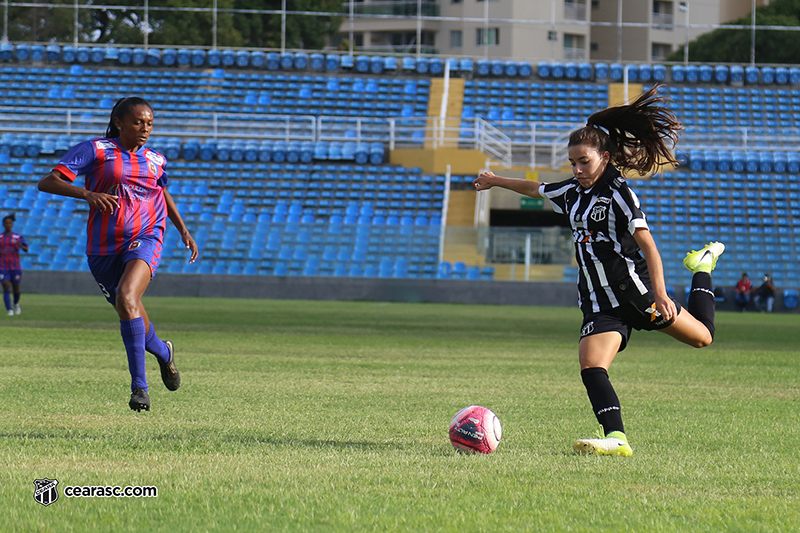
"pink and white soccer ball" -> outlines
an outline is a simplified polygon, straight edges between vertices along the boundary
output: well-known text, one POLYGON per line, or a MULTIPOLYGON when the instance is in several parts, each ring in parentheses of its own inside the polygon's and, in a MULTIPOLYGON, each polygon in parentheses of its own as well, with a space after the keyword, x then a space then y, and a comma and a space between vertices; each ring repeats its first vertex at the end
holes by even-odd
POLYGON ((451 421, 449 431, 450 441, 455 448, 462 451, 487 454, 492 452, 497 448, 502 435, 502 428, 499 418, 489 409, 481 406, 474 405, 461 409, 451 421))

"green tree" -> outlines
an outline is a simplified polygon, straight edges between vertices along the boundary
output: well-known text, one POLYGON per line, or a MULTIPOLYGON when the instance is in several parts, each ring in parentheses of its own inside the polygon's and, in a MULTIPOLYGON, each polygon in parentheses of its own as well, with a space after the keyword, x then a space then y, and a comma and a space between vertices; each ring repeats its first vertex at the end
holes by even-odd
MULTIPOLYGON (((39 5, 31 7, 9 7, 8 14, 8 40, 13 41, 25 41, 44 42, 59 41, 68 42, 74 40, 74 11, 73 0, 33 0, 33 4, 63 4, 64 8, 39 5)), ((88 13, 81 13, 82 16, 79 23, 88 21, 88 13)))
MULTIPOLYGON (((758 63, 797 63, 797 52, 800 48, 800 31, 774 30, 759 30, 757 26, 800 26, 800 0, 775 0, 768 5, 758 8, 756 14, 755 58, 758 63)), ((689 60, 693 62, 719 62, 748 63, 751 59, 752 36, 750 29, 730 29, 720 28, 701 36, 689 44, 689 60)), ((684 57, 684 46, 667 58, 671 61, 682 61, 684 57)), ((730 22, 729 25, 751 25, 751 15, 730 22)))

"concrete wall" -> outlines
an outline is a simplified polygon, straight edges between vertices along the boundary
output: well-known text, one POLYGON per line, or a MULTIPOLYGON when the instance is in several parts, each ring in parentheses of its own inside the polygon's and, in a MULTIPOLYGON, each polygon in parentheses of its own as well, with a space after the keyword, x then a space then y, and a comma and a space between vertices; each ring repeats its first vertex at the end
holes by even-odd
MULTIPOLYGON (((161 273, 151 282, 146 296, 177 297, 237 298, 348 301, 424 302, 429 303, 577 307, 577 289, 573 282, 538 282, 439 280, 308 277, 291 277, 171 274, 161 273)), ((23 279, 23 292, 37 294, 92 295, 103 298, 90 272, 25 271, 23 279)), ((726 301, 717 303, 717 309, 731 311, 735 309, 733 301, 733 288, 725 287, 726 301)), ((786 311, 782 303, 782 288, 778 288, 774 311, 786 311)), ((684 286, 676 286, 676 299, 685 306, 684 286)))

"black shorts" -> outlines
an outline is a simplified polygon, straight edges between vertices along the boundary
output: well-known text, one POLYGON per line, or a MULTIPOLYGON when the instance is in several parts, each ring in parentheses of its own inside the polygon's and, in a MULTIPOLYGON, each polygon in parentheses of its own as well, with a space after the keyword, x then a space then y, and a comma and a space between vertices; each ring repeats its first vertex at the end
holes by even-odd
MULTIPOLYGON (((633 329, 642 330, 658 330, 663 329, 673 324, 674 318, 666 321, 655 308, 655 299, 651 291, 630 301, 623 303, 618 307, 609 310, 585 314, 580 335, 581 339, 591 335, 613 331, 619 332, 622 337, 620 352, 625 349, 633 329)), ((676 315, 680 313, 682 306, 672 298, 677 310, 676 315)))

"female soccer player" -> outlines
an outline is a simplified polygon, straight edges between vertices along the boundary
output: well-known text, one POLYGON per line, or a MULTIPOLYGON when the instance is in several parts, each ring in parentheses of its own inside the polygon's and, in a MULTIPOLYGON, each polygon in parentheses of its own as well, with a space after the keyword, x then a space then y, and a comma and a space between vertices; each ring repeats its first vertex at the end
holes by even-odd
POLYGON ((22 272, 19 257, 19 250, 28 251, 28 245, 22 235, 12 232, 16 216, 12 214, 3 218, 2 222, 4 231, 0 236, 0 282, 3 288, 3 295, 8 317, 21 314, 20 300, 21 294, 20 285, 22 272), (13 305, 12 307, 11 292, 13 288, 13 305))
POLYGON ((616 355, 626 347, 633 329, 659 330, 693 347, 709 346, 714 336, 714 298, 710 273, 724 250, 723 243, 715 242, 687 254, 683 264, 694 274, 687 312, 667 295, 661 259, 637 198, 617 169, 633 170, 645 174, 661 163, 675 162, 666 142, 668 138, 674 146, 681 125, 670 111, 660 106, 664 100, 656 95, 658 87, 654 87, 629 104, 600 111, 590 116, 586 126, 569 134, 568 150, 574 177, 559 183, 542 183, 530 180, 504 178, 485 171, 473 183, 478 192, 498 186, 535 198, 548 198, 556 212, 567 215, 573 232, 579 272, 578 286, 580 306, 584 316, 579 345, 581 376, 597 419, 605 431, 602 438, 577 440, 573 446, 577 453, 630 456, 632 451, 624 431, 618 398, 609 380, 608 370, 616 355))
POLYGON ((180 375, 176 367, 173 343, 158 338, 141 300, 160 262, 166 216, 173 222, 190 254, 189 262, 195 262, 199 249, 186 227, 173 199, 167 191, 166 158, 145 146, 153 127, 153 110, 145 100, 137 97, 121 98, 113 108, 105 136, 82 142, 73 147, 50 173, 39 181, 40 191, 86 200, 91 207, 87 227, 87 253, 90 270, 107 300, 115 307, 120 319, 121 334, 126 350, 132 380, 129 407, 137 411, 151 409, 145 370, 145 350, 155 355, 159 363, 163 382, 169 390, 177 390, 180 384, 180 375), (85 175, 85 189, 71 184, 78 175, 85 175))

